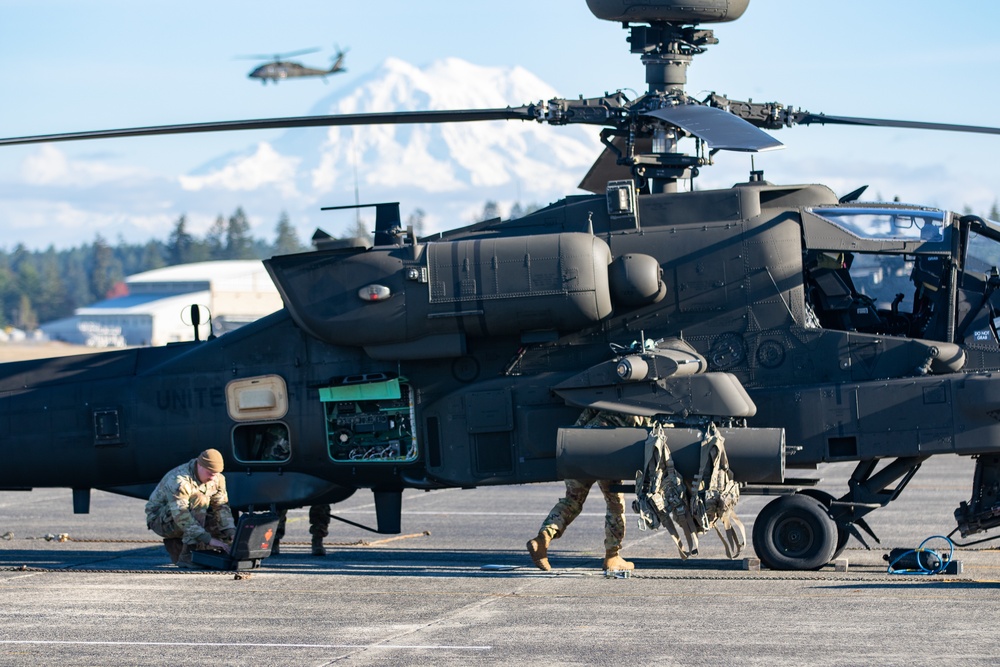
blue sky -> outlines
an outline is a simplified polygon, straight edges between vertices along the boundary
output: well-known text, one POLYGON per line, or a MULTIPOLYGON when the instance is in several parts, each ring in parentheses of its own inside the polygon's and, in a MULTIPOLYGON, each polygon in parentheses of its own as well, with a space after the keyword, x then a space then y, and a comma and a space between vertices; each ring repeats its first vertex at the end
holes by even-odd
MULTIPOLYGON (((386 0, 375 3, 312 1, 282 3, 247 0, 140 2, 133 0, 0 0, 0 136, 217 120, 304 115, 316 101, 369 71, 391 55, 419 66, 452 55, 484 66, 524 66, 565 96, 597 96, 611 89, 644 90, 643 68, 630 52, 620 25, 594 19, 583 0, 481 2, 386 0), (302 80, 264 86, 245 77, 256 63, 235 56, 319 47, 322 51, 294 58, 313 67, 327 64, 336 44, 348 49, 347 73, 321 80, 302 80)), ((912 0, 805 2, 793 0, 752 0, 746 14, 736 22, 713 26, 720 42, 696 59, 689 72, 688 92, 698 98, 711 89, 739 100, 777 101, 828 114, 999 126, 1000 4, 983 0, 947 3, 912 0)), ((1000 193, 1000 170, 994 157, 1000 149, 1000 136, 812 126, 776 132, 786 150, 755 157, 755 164, 773 182, 824 182, 841 194, 867 183, 873 194, 954 209, 970 204, 978 213, 987 210, 1000 193)), ((175 176, 191 171, 208 160, 268 137, 267 132, 59 144, 65 157, 99 162, 107 179, 122 178, 137 170, 175 176)), ((79 234, 8 224, 25 166, 40 147, 0 148, 0 228, 6 228, 2 247, 21 242, 34 247, 93 239, 85 212, 76 216, 79 234)), ((706 169, 700 187, 723 187, 743 178, 750 167, 748 155, 719 154, 716 166, 706 169)), ((87 196, 86 185, 67 176, 65 187, 51 192, 70 209, 87 196)))

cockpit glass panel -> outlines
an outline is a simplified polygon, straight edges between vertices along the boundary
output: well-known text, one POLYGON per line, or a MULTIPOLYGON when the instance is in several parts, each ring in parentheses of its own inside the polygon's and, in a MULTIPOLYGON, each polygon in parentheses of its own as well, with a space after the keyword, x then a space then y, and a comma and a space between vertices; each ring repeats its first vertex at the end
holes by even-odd
MULTIPOLYGON (((970 234, 966 268, 976 271, 987 272, 993 267, 1000 267, 1000 242, 974 231, 970 234)), ((986 220, 993 233, 1000 236, 1000 221, 986 220)))
POLYGON ((848 208, 820 208, 810 209, 811 212, 824 218, 845 230, 862 238, 878 240, 885 239, 947 244, 951 229, 945 225, 945 211, 923 209, 915 210, 875 208, 848 208))

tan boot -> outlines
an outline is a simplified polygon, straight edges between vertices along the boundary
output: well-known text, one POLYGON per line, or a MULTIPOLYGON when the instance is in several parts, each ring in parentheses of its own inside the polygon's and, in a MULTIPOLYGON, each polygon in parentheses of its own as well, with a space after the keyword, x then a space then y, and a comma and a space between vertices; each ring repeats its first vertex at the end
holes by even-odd
POLYGON ((178 568, 187 569, 197 569, 198 567, 193 562, 191 545, 183 544, 177 560, 175 564, 178 568))
POLYGON ((603 569, 606 571, 615 571, 634 570, 634 563, 627 561, 619 555, 619 549, 611 549, 606 551, 606 556, 603 563, 603 569))
POLYGON ((180 538, 165 538, 163 541, 164 546, 170 558, 172 564, 176 564, 184 546, 180 538))
POLYGON ((327 553, 325 548, 323 544, 323 537, 319 535, 312 535, 312 555, 318 557, 324 557, 327 553))
POLYGON ((536 567, 544 571, 552 570, 547 557, 547 550, 551 540, 548 534, 544 532, 540 532, 536 537, 530 540, 526 544, 529 555, 536 567))

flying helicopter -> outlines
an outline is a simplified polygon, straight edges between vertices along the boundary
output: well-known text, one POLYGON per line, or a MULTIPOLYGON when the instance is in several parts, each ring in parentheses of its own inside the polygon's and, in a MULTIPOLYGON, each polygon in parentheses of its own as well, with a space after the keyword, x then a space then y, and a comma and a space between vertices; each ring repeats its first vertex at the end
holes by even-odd
POLYGON ((766 566, 779 569, 814 569, 828 562, 851 538, 875 539, 864 517, 898 498, 928 456, 947 452, 978 457, 970 500, 955 512, 963 536, 1000 525, 996 493, 1000 445, 994 396, 999 390, 1000 228, 981 218, 918 205, 862 201, 860 189, 839 196, 823 185, 774 185, 757 172, 732 188, 681 192, 677 184, 710 166, 718 150, 757 152, 781 148, 767 130, 814 124, 868 125, 1000 134, 1000 129, 826 115, 710 94, 698 100, 685 93, 686 68, 716 40, 705 24, 739 20, 750 0, 664 0, 631 6, 609 0, 587 0, 597 18, 621 23, 646 70, 647 92, 632 99, 620 92, 593 98, 546 100, 515 108, 360 114, 177 125, 4 139, 0 145, 226 130, 395 123, 437 123, 509 120, 601 126, 605 151, 581 184, 592 194, 571 196, 516 220, 490 220, 420 239, 402 226, 397 203, 376 204, 375 240, 317 238, 315 251, 272 258, 265 263, 285 301, 283 311, 209 341, 0 366, 0 410, 5 462, 0 488, 73 487, 75 510, 86 511, 91 488, 144 498, 163 472, 205 446, 223 447, 238 506, 296 506, 341 500, 362 487, 374 491, 379 532, 400 532, 401 490, 538 482, 573 477, 629 479, 645 465, 644 429, 578 429, 571 426, 581 409, 589 407, 647 416, 670 429, 667 439, 677 471, 687 479, 699 476, 709 430, 723 434, 730 472, 743 489, 779 493, 754 522, 753 547, 766 566), (818 491, 790 472, 836 461, 858 462, 847 489, 839 497, 818 491), (680 140, 694 140, 694 153, 679 152, 680 140))
POLYGON ((282 54, 241 56, 241 58, 260 60, 273 59, 256 67, 248 74, 248 78, 260 80, 265 86, 269 80, 276 84, 282 80, 301 77, 322 77, 325 82, 328 75, 346 71, 343 64, 346 51, 338 49, 329 69, 313 68, 307 67, 297 62, 285 60, 287 58, 317 52, 319 48, 311 48, 282 54))

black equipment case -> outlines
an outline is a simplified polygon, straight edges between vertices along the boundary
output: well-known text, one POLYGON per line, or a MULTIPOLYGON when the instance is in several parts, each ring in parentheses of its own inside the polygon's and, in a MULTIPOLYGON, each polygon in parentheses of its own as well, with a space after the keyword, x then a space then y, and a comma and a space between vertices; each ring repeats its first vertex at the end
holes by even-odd
POLYGON ((202 567, 220 570, 248 570, 258 568, 262 559, 270 555, 273 542, 277 528, 279 518, 276 512, 257 512, 242 513, 236 526, 236 534, 229 553, 215 550, 196 550, 192 552, 192 562, 202 567))

